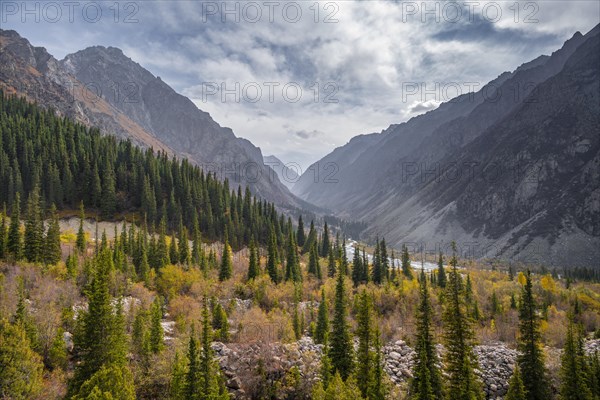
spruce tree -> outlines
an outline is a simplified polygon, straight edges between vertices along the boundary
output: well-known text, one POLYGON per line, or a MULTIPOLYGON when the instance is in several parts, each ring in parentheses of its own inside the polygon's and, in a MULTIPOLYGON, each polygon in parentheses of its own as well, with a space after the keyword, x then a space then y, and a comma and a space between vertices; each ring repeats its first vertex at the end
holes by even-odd
POLYGON ((227 314, 224 308, 219 302, 214 302, 216 303, 213 308, 213 312, 212 327, 215 332, 215 339, 225 342, 229 341, 229 324, 227 314))
POLYGON ((509 386, 508 391, 506 395, 505 400, 528 400, 525 394, 525 390, 518 365, 516 365, 513 372, 512 376, 509 382, 509 386))
POLYGON ((450 264, 452 268, 447 284, 445 297, 446 303, 443 311, 444 333, 444 343, 446 348, 445 363, 445 368, 447 376, 446 391, 448 400, 478 400, 483 399, 483 391, 480 383, 474 373, 477 363, 473 349, 474 335, 470 318, 467 313, 464 298, 464 290, 463 283, 457 268, 456 248, 453 242, 453 254, 450 264))
POLYGON ((151 313, 150 325, 149 340, 149 347, 151 352, 155 354, 159 353, 164 347, 164 331, 161 324, 162 318, 162 305, 160 300, 157 296, 152 304, 151 313))
POLYGON ((389 261, 385 239, 383 237, 380 243, 380 264, 382 279, 382 281, 385 280, 389 279, 389 261))
POLYGON ((298 249, 296 244, 294 232, 290 229, 288 234, 287 253, 286 263, 285 280, 295 282, 302 282, 302 276, 299 263, 298 249))
POLYGON ((327 257, 330 245, 331 245, 329 237, 329 231, 327 222, 325 221, 323 229, 323 234, 321 246, 319 253, 320 257, 327 257))
POLYGON ((279 283, 279 274, 278 267, 279 261, 276 242, 275 235, 272 227, 270 230, 270 237, 268 245, 267 271, 273 283, 279 283))
POLYGON ((187 230, 180 220, 179 239, 179 263, 183 265, 187 265, 190 263, 191 259, 187 230))
POLYGON ((424 270, 421 270, 420 279, 420 299, 416 314, 417 326, 415 349, 415 356, 413 370, 413 378, 410 384, 410 398, 417 400, 441 400, 443 397, 441 375, 437 367, 438 361, 432 330, 432 326, 433 312, 429 296, 427 281, 424 270))
POLYGON ((200 379, 201 372, 200 361, 200 356, 198 347, 199 345, 195 332, 194 325, 192 325, 188 344, 187 357, 187 372, 185 378, 183 390, 184 398, 188 400, 194 400, 199 399, 199 395, 201 386, 200 379))
POLYGON ((74 376, 69 388, 69 393, 74 394, 78 393, 80 386, 89 379, 105 365, 114 364, 124 364, 126 360, 126 347, 121 303, 119 302, 116 313, 113 307, 109 290, 109 281, 111 272, 114 268, 110 251, 106 249, 100 252, 93 262, 93 277, 88 289, 88 309, 78 317, 78 326, 74 338, 76 355, 79 361, 76 367, 74 376))
POLYGON ((258 252, 256 246, 255 241, 253 236, 250 241, 249 250, 249 265, 247 277, 248 281, 252 280, 258 277, 260 271, 259 268, 258 252))
POLYGON ((525 275, 526 281, 522 289, 521 298, 519 304, 519 329, 520 333, 518 346, 519 354, 517 359, 526 393, 528 399, 533 400, 545 400, 549 397, 548 384, 544 362, 544 356, 540 345, 541 335, 539 327, 539 318, 535 301, 533 296, 531 275, 528 270, 525 275))
POLYGON ((211 324, 209 320, 209 315, 208 302, 205 297, 202 315, 201 346, 200 351, 197 377, 199 381, 198 391, 192 394, 188 399, 194 399, 221 400, 230 399, 225 386, 220 371, 219 366, 214 358, 213 351, 211 345, 212 339, 211 324))
POLYGON ((377 284, 381 284, 383 280, 383 275, 381 258, 380 245, 379 239, 377 237, 376 241, 376 245, 373 257, 372 279, 373 283, 377 284))
POLYGON ((321 290, 321 301, 319 305, 317 317, 317 322, 315 331, 315 335, 314 339, 315 343, 327 345, 327 341, 329 333, 329 315, 325 293, 324 287, 321 290))
POLYGON ((39 262, 43 261, 44 241, 43 232, 44 234, 43 219, 40 203, 41 202, 38 187, 36 186, 30 193, 27 203, 25 219, 24 246, 23 247, 24 254, 28 261, 33 262, 39 262))
POLYGON ((219 281, 223 281, 227 280, 231 278, 233 269, 232 262, 232 251, 227 238, 226 238, 224 244, 219 273, 219 281))
POLYGON ((7 247, 8 237, 7 216, 6 209, 5 205, 2 215, 2 220, 0 224, 0 259, 5 259, 8 253, 7 247))
POLYGON ((48 230, 46 234, 45 241, 44 263, 54 265, 58 263, 61 259, 62 251, 61 253, 60 230, 58 216, 55 205, 53 203, 50 210, 50 222, 48 230))
POLYGON ((402 248, 401 261, 401 266, 403 274, 406 278, 411 279, 413 278, 412 270, 411 266, 410 257, 407 246, 403 244, 402 248))
POLYGON ((358 246, 354 246, 354 251, 352 267, 352 277, 353 283, 355 287, 361 283, 363 274, 363 267, 359 249, 358 246))
POLYGON ((437 285, 441 288, 445 288, 446 286, 447 279, 444 266, 443 263, 443 256, 441 251, 440 250, 438 261, 437 285))
POLYGON ((372 366, 373 373, 373 377, 371 380, 371 384, 368 390, 368 398, 375 400, 384 400, 386 397, 386 388, 384 385, 384 380, 383 359, 382 355, 380 333, 378 328, 376 327, 374 331, 374 345, 373 368, 372 366))
POLYGON ((319 256, 317 248, 316 243, 311 247, 309 254, 309 258, 308 273, 313 275, 314 277, 319 279, 320 277, 320 273, 319 256))
POLYGON ((578 349, 582 347, 583 339, 581 333, 581 327, 575 323, 573 315, 570 315, 568 325, 566 338, 561 359, 560 379, 561 377, 560 394, 561 400, 593 400, 592 393, 588 385, 587 366, 584 353, 578 349))
POLYGON ((79 226, 76 241, 76 247, 79 251, 83 253, 85 251, 86 247, 86 241, 85 234, 83 226, 85 218, 85 214, 83 201, 81 201, 80 206, 80 213, 79 226))
POLYGON ((304 224, 303 223, 302 215, 300 215, 298 219, 298 225, 296 237, 297 237, 297 243, 300 247, 304 246, 305 240, 304 224))
POLYGON ((329 342, 329 349, 328 353, 331 360, 332 368, 333 373, 338 372, 343 379, 347 379, 353 369, 353 349, 351 336, 349 330, 347 319, 346 295, 344 275, 340 270, 337 275, 335 296, 334 303, 334 317, 332 321, 332 330, 329 342))
POLYGON ((328 259, 327 274, 328 277, 334 277, 336 273, 336 261, 333 248, 331 247, 330 247, 328 255, 328 259))
POLYGON ((169 258, 170 264, 177 264, 179 261, 179 253, 177 245, 177 241, 174 232, 171 234, 171 238, 169 246, 169 258))
POLYGON ((373 364, 374 360, 374 356, 371 349, 373 345, 373 321, 371 300, 364 288, 358 298, 357 323, 357 330, 356 335, 359 341, 357 355, 356 374, 362 378, 358 381, 358 385, 363 397, 367 397, 369 388, 372 386, 374 375, 373 364))

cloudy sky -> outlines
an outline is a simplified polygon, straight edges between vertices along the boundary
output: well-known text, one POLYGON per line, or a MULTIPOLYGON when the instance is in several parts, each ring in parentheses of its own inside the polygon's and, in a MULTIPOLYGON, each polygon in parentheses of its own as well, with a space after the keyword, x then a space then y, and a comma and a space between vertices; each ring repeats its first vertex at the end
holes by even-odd
POLYGON ((305 167, 358 134, 376 132, 431 109, 460 93, 476 89, 500 74, 542 54, 550 54, 577 31, 586 32, 599 23, 600 1, 471 1, 467 2, 353 1, 205 1, 15 2, 2 0, 0 22, 4 29, 14 29, 37 46, 44 46, 57 58, 92 45, 115 46, 193 101, 222 125, 231 127, 237 135, 247 138, 262 149, 265 155, 274 154, 286 162, 295 162, 305 167))

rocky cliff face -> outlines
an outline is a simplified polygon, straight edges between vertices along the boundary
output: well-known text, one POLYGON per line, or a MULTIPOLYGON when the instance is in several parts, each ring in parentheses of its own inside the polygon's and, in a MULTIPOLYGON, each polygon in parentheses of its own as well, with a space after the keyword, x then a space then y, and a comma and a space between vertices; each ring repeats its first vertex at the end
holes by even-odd
MULTIPOLYGON (((339 183, 327 186, 307 184, 304 177, 294 188, 296 194, 319 205, 332 209, 342 216, 352 215, 368 223, 367 236, 383 235, 393 245, 409 242, 422 245, 429 251, 444 250, 452 239, 467 251, 465 256, 479 258, 510 258, 526 262, 563 266, 593 266, 599 255, 600 235, 597 231, 600 222, 598 160, 599 131, 598 92, 599 27, 585 35, 577 34, 549 57, 541 57, 501 76, 488 86, 497 88, 497 100, 491 101, 489 96, 479 91, 466 106, 460 98, 401 125, 391 127, 381 134, 363 138, 362 152, 353 163, 340 168, 339 183)), ((356 145, 352 142, 323 159, 353 159, 356 145)))
POLYGON ((290 193, 270 168, 264 165, 261 150, 246 140, 235 136, 231 129, 222 127, 211 118, 209 114, 200 110, 187 98, 177 93, 163 81, 126 56, 119 48, 92 47, 67 56, 64 60, 58 61, 43 48, 33 46, 15 31, 0 30, 0 86, 10 93, 17 93, 88 125, 98 127, 104 132, 131 139, 135 144, 160 150, 179 157, 184 157, 210 171, 214 172, 222 179, 229 178, 232 188, 239 184, 249 186, 253 193, 284 208, 311 207, 290 193))

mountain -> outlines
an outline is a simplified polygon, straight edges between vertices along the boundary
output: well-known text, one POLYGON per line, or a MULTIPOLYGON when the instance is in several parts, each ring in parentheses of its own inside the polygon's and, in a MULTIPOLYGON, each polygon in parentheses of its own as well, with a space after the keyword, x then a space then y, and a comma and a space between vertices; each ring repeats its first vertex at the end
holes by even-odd
POLYGON ((294 164, 285 163, 275 156, 273 155, 268 156, 264 156, 263 158, 265 165, 269 166, 274 170, 278 177, 280 182, 284 184, 287 188, 291 190, 293 186, 299 179, 301 175, 296 171, 301 171, 298 165, 298 168, 294 168, 294 164))
POLYGON ((437 109, 398 125, 393 125, 381 133, 362 136, 353 139, 318 162, 320 168, 327 162, 339 162, 338 183, 312 183, 309 176, 303 176, 293 188, 294 193, 343 217, 350 215, 369 224, 367 236, 383 235, 393 245, 409 242, 423 243, 427 250, 434 251, 454 240, 470 249, 472 257, 497 257, 559 265, 597 265, 600 245, 599 219, 598 138, 598 31, 598 26, 584 36, 578 32, 550 57, 543 56, 521 66, 511 73, 505 73, 473 95, 464 95, 443 104, 437 109))
POLYGON ((231 129, 222 127, 207 113, 199 109, 187 98, 177 93, 163 81, 126 56, 119 48, 96 46, 68 55, 62 60, 58 61, 43 48, 33 46, 15 31, 0 30, 0 86, 8 93, 17 93, 45 107, 52 107, 60 113, 90 126, 97 126, 104 132, 131 139, 135 144, 164 151, 180 158, 184 157, 207 170, 215 172, 220 179, 228 178, 232 184, 248 185, 253 193, 284 208, 310 207, 309 205, 295 197, 278 179, 270 168, 264 165, 261 150, 246 139, 236 137, 231 129))

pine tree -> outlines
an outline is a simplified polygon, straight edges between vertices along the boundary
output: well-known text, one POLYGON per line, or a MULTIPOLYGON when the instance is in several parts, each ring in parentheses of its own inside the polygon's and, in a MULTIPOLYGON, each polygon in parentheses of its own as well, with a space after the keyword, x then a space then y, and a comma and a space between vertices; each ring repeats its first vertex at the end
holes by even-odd
POLYGON ((355 246, 354 249, 352 276, 353 283, 355 287, 361 283, 363 274, 363 267, 358 246, 355 246))
POLYGON ((438 264, 437 285, 441 288, 445 288, 446 286, 447 279, 444 266, 443 263, 443 256, 441 250, 439 254, 438 264))
POLYGON ((199 383, 199 391, 187 399, 197 399, 220 400, 230 399, 223 381, 218 364, 216 363, 211 345, 212 339, 211 325, 209 319, 208 301, 204 298, 204 303, 202 315, 202 323, 201 346, 199 358, 199 369, 198 373, 199 383))
POLYGON ((47 264, 54 265, 58 263, 61 259, 62 251, 61 253, 60 230, 58 216, 55 205, 53 203, 50 210, 50 222, 48 230, 45 239, 45 243, 44 262, 47 264))
POLYGON ((42 211, 41 213, 39 190, 36 186, 30 193, 27 203, 25 219, 24 246, 23 247, 24 254, 29 262, 39 262, 43 261, 44 241, 43 232, 44 234, 42 211))
POLYGON ((432 325, 433 311, 430 301, 426 277, 423 269, 420 275, 420 299, 416 314, 417 328, 415 350, 415 356, 413 370, 413 378, 410 384, 410 395, 411 399, 420 400, 441 400, 443 397, 441 376, 437 366, 438 360, 432 330, 432 325))
POLYGON ((298 282, 302 282, 302 276, 299 263, 298 249, 296 244, 294 232, 290 229, 288 236, 287 253, 286 265, 285 278, 286 281, 298 282))
POLYGON ((213 313, 212 326, 215 332, 215 339, 225 342, 229 341, 229 324, 227 314, 225 310, 219 302, 214 302, 216 303, 213 309, 213 313))
POLYGON ((334 277, 336 273, 336 261, 333 248, 331 247, 330 247, 328 255, 328 260, 327 273, 328 277, 334 277))
POLYGON ((232 275, 233 270, 232 261, 232 251, 227 238, 226 238, 224 243, 219 274, 219 280, 224 281, 230 279, 232 275))
POLYGON ((159 353, 164 347, 164 331, 161 324, 162 318, 162 307, 160 299, 156 297, 152 305, 151 312, 150 328, 149 339, 149 347, 151 352, 155 354, 159 353))
POLYGON ((31 349, 31 344, 23 327, 19 324, 10 324, 5 318, 0 318, 0 397, 8 399, 20 399, 37 398, 43 388, 43 376, 44 366, 40 357, 36 352, 31 349))
POLYGON ((248 281, 255 279, 259 275, 260 271, 259 268, 259 264, 257 250, 255 242, 254 237, 252 237, 250 242, 249 251, 249 265, 247 277, 248 281))
POLYGON ((191 260, 187 230, 180 220, 179 239, 179 263, 183 265, 188 265, 191 260))
POLYGON ((109 275, 114 268, 110 251, 105 249, 100 252, 93 262, 93 277, 88 290, 88 309, 78 319, 78 325, 74 339, 76 352, 79 362, 75 370, 75 374, 69 388, 69 393, 74 394, 78 393, 81 385, 89 379, 105 365, 114 364, 124 364, 126 360, 126 353, 122 307, 119 301, 116 313, 111 303, 111 297, 109 291, 109 275))
POLYGON ((316 344, 322 344, 327 345, 327 341, 329 333, 329 315, 325 293, 324 287, 321 290, 321 301, 319 305, 314 339, 316 344))
POLYGON ((512 376, 509 382, 509 386, 508 391, 506 395, 505 400, 528 400, 525 394, 525 390, 518 365, 516 365, 513 372, 512 376))
POLYGON ((171 367, 171 376, 169 388, 169 400, 184 400, 184 387, 186 371, 185 364, 184 360, 180 357, 177 351, 175 353, 174 360, 171 367))
POLYGON ((116 210, 116 194, 115 183, 114 168, 112 165, 108 165, 104 170, 103 178, 102 183, 102 194, 100 202, 102 215, 106 220, 112 218, 116 210))
POLYGON ((373 257, 372 279, 373 283, 377 284, 381 284, 383 280, 382 261, 381 263, 380 243, 378 237, 376 240, 376 245, 373 257))
POLYGON ((3 259, 7 257, 8 251, 7 247, 8 237, 7 216, 6 209, 5 205, 2 215, 2 220, 0 226, 0 259, 3 259))
POLYGON ((379 253, 380 257, 380 264, 382 279, 382 281, 385 280, 389 279, 389 261, 387 252, 387 248, 385 240, 383 237, 380 243, 380 249, 379 253))
POLYGON ((331 360, 333 372, 338 372, 343 379, 347 379, 353 369, 353 348, 347 320, 346 298, 344 273, 343 275, 340 270, 337 275, 335 299, 334 302, 334 317, 332 323, 332 330, 329 343, 329 356, 331 360))
POLYGON ((383 364, 383 360, 381 348, 381 342, 379 329, 375 327, 374 336, 374 347, 373 370, 373 379, 371 379, 371 384, 368 391, 368 398, 375 400, 384 400, 386 397, 386 389, 383 382, 384 375, 383 364))
MULTIPOLYGON (((200 379, 201 372, 200 361, 200 356, 198 348, 199 344, 195 334, 194 325, 192 325, 189 339, 187 355, 187 371, 183 388, 183 397, 187 400, 191 400, 200 399, 199 395, 201 386, 200 379)), ((205 320, 209 320, 207 316, 205 320)))
POLYGON ((298 219, 298 225, 296 237, 297 237, 297 243, 300 247, 304 246, 305 240, 304 224, 303 223, 302 215, 300 215, 298 219))
POLYGON ((453 256, 450 262, 452 269, 447 283, 445 296, 446 304, 443 310, 444 334, 444 342, 446 349, 445 362, 447 378, 447 400, 476 400, 483 399, 483 392, 480 383, 474 373, 477 363, 473 349, 474 333, 471 326, 471 321, 467 313, 464 301, 464 287, 457 268, 456 249, 453 241, 453 256))
POLYGON ((371 349, 373 345, 373 337, 372 304, 367 292, 363 289, 358 299, 357 326, 357 330, 356 335, 359 341, 357 355, 356 374, 362 378, 358 381, 358 385, 363 397, 367 397, 369 388, 373 385, 374 372, 373 368, 374 356, 371 349))
POLYGON ((526 281, 523 287, 519 307, 519 329, 520 333, 518 347, 519 355, 517 359, 526 393, 527 399, 536 400, 544 400, 549 397, 548 388, 549 387, 544 364, 544 356, 540 345, 541 335, 539 328, 539 318, 537 314, 536 306, 532 290, 531 274, 528 270, 525 275, 526 281))
POLYGON ((80 206, 80 214, 79 227, 76 240, 76 247, 79 251, 83 253, 85 250, 87 245, 86 242, 85 234, 83 226, 85 218, 85 214, 83 201, 81 201, 80 206))
POLYGON ((311 248, 309 254, 309 258, 308 273, 319 279, 321 278, 320 276, 320 272, 319 257, 317 247, 315 242, 311 248))
POLYGON ((270 277, 272 282, 277 284, 279 281, 279 277, 278 266, 279 262, 277 248, 273 228, 271 228, 270 233, 270 237, 268 245, 267 271, 270 277))
POLYGON ((179 261, 179 253, 177 245, 177 241, 174 233, 172 233, 170 242, 169 247, 169 258, 170 264, 177 264, 179 261))
POLYGON ((323 236, 321 246, 319 253, 320 257, 327 257, 328 252, 331 245, 329 237, 329 231, 327 222, 325 221, 323 229, 323 236))
POLYGON ((593 400, 592 394, 588 385, 587 367, 584 353, 578 349, 583 347, 583 339, 581 333, 581 328, 574 321, 573 315, 570 315, 568 324, 566 340, 561 359, 561 366, 560 375, 561 379, 560 396, 561 400, 593 400))
POLYGON ((409 279, 412 279, 413 277, 410 259, 407 246, 403 245, 402 247, 401 264, 402 271, 404 276, 409 279))

